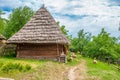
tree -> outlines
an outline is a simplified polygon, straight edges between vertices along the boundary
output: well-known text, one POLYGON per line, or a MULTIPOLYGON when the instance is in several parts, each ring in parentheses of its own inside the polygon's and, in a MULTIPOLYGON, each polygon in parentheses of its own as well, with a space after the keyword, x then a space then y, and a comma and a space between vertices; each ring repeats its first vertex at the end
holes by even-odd
POLYGON ((80 51, 83 55, 84 51, 84 50, 86 46, 91 39, 91 34, 88 32, 84 32, 83 28, 82 31, 81 29, 78 33, 78 43, 77 41, 78 51, 80 51))
POLYGON ((76 51, 74 52, 78 52, 78 51, 82 53, 83 54, 87 45, 91 39, 91 33, 87 32, 83 32, 85 31, 83 29, 78 32, 78 37, 77 38, 73 38, 71 41, 71 47, 70 45, 71 50, 76 51))
POLYGON ((0 19, 0 34, 1 34, 3 29, 5 25, 5 23, 3 19, 1 17, 0 19))
POLYGON ((102 28, 100 34, 98 34, 98 35, 93 37, 93 41, 88 45, 89 49, 87 50, 86 55, 92 58, 96 58, 100 60, 104 60, 108 57, 110 57, 112 61, 114 61, 118 59, 120 57, 119 50, 117 43, 117 38, 113 37, 110 37, 110 34, 105 31, 104 28, 102 28))
POLYGON ((60 22, 57 22, 57 25, 61 27, 60 28, 63 34, 66 34, 64 35, 68 36, 68 33, 69 31, 65 29, 65 25, 60 26, 60 22))
POLYGON ((2 34, 6 24, 6 20, 5 19, 1 17, 1 15, 6 14, 1 11, 3 10, 0 10, 0 30, 0 34, 2 34))
POLYGON ((1 11, 3 10, 0 10, 0 17, 1 19, 1 15, 6 14, 1 11))
POLYGON ((27 22, 28 21, 29 21, 32 16, 33 16, 34 12, 32 9, 26 6, 22 7, 20 7, 13 10, 9 18, 9 20, 6 27, 4 35, 5 35, 7 39, 10 37, 22 28, 27 22))

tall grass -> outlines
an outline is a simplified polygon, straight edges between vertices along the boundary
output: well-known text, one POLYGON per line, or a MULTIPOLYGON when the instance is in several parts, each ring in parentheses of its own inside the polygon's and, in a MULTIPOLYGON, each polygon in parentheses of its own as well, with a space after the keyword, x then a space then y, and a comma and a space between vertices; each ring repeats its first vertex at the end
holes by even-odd
POLYGON ((7 77, 12 78, 16 80, 23 80, 21 79, 28 80, 58 80, 56 79, 62 80, 66 80, 66 76, 63 75, 65 70, 68 70, 66 69, 67 67, 65 64, 52 61, 40 60, 29 60, 21 59, 11 58, 1 57, 0 60, 0 62, 4 62, 2 63, 0 63, 0 65, 3 65, 1 66, 0 67, 0 77, 7 77))
POLYGON ((27 60, 23 59, 9 58, 1 57, 0 60, 0 77, 8 77, 12 78, 16 80, 23 80, 21 79, 28 80, 67 80, 67 73, 70 68, 79 64, 80 64, 83 59, 86 61, 87 73, 88 79, 86 80, 120 80, 120 71, 118 71, 116 67, 114 67, 116 66, 111 64, 109 65, 106 63, 105 63, 98 61, 98 63, 97 64, 93 64, 93 59, 85 58, 80 55, 81 54, 76 54, 77 56, 77 58, 73 58, 73 61, 71 62, 67 62, 67 64, 50 61, 38 60, 27 60), (88 77, 93 77, 91 78, 88 77))
POLYGON ((99 61, 98 62, 97 64, 93 64, 93 60, 88 58, 84 58, 86 61, 87 62, 88 72, 87 72, 89 76, 96 76, 100 78, 100 80, 120 80, 120 71, 118 71, 118 68, 117 70, 116 65, 104 63, 99 61))
POLYGON ((1 71, 5 73, 11 73, 15 71, 24 72, 29 71, 31 68, 31 66, 27 64, 25 65, 20 64, 22 63, 13 63, 9 62, 11 63, 5 63, 5 64, 1 66, 1 71))

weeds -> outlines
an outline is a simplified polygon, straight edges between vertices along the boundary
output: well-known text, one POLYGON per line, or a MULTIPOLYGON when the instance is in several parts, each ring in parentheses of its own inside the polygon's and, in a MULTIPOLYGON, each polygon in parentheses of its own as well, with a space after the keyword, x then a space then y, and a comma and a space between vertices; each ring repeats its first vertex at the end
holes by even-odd
POLYGON ((14 71, 25 72, 30 70, 31 68, 31 66, 27 64, 25 65, 23 65, 19 63, 7 63, 1 67, 1 71, 5 73, 13 72, 14 71))

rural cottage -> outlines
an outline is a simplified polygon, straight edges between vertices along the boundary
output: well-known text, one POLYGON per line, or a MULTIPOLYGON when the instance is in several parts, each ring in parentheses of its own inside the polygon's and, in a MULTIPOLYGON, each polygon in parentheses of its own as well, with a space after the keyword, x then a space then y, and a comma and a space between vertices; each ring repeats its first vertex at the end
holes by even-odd
POLYGON ((46 9, 43 5, 35 14, 28 23, 24 25, 22 29, 21 29, 14 35, 9 39, 8 39, 7 43, 14 44, 18 45, 17 46, 17 57, 20 58, 39 59, 50 59, 60 61, 60 56, 66 55, 67 53, 67 49, 69 44, 69 40, 66 37, 61 31, 59 27, 51 15, 46 9))

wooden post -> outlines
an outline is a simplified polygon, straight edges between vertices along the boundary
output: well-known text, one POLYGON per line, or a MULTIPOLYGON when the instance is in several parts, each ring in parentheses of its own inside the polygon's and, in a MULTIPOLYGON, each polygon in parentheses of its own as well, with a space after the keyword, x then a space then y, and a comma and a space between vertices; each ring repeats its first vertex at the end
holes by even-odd
POLYGON ((19 44, 17 44, 16 49, 15 51, 17 55, 15 56, 18 57, 19 57, 19 44))
POLYGON ((57 43, 57 49, 58 61, 60 62, 59 56, 60 58, 59 51, 59 47, 57 43))
POLYGON ((67 55, 67 51, 68 47, 67 45, 64 45, 65 54, 67 55))
POLYGON ((59 47, 57 43, 57 55, 59 55, 59 47))

